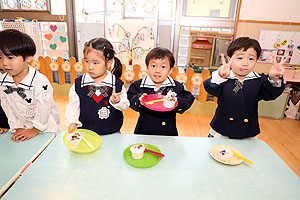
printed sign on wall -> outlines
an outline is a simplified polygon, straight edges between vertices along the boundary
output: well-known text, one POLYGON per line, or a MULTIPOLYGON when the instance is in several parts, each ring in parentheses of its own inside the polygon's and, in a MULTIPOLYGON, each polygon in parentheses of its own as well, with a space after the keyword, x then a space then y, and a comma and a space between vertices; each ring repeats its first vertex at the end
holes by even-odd
POLYGON ((42 37, 43 47, 44 56, 57 57, 69 57, 68 39, 67 34, 67 26, 65 22, 42 22, 44 23, 40 23, 42 37))

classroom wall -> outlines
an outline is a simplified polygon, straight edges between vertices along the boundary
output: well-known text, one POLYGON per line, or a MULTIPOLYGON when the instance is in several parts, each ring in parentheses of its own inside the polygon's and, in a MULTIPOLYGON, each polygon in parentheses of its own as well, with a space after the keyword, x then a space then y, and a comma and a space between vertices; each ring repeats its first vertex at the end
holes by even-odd
MULTIPOLYGON (((259 38, 260 30, 299 31, 300 33, 300 14, 299 10, 300 6, 300 0, 287 0, 283 1, 265 0, 242 0, 239 17, 237 20, 237 24, 236 37, 247 36, 258 40, 259 38)), ((271 64, 261 63, 257 63, 255 70, 258 72, 263 73, 261 72, 267 73, 271 66, 271 64)))
POLYGON ((300 22, 300 14, 299 10, 300 6, 300 1, 298 0, 246 0, 242 0, 241 10, 240 15, 240 20, 261 20, 272 21, 295 22, 300 22))

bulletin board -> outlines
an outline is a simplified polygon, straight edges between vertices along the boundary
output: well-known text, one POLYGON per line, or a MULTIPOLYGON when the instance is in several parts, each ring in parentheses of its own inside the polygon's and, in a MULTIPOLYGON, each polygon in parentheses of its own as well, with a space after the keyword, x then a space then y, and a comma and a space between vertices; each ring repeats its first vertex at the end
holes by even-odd
POLYGON ((43 50, 43 52, 44 56, 57 57, 69 58, 69 50, 68 43, 67 30, 67 26, 66 22, 41 22, 40 25, 41 35, 41 39, 43 50))
POLYGON ((278 63, 284 59, 284 58, 288 56, 292 57, 286 62, 286 64, 295 65, 299 65, 300 63, 300 32, 292 31, 281 31, 265 30, 261 30, 260 33, 259 38, 259 42, 261 46, 262 50, 261 56, 260 57, 258 61, 260 62, 267 63, 272 63, 272 55, 276 55, 276 60, 278 63))

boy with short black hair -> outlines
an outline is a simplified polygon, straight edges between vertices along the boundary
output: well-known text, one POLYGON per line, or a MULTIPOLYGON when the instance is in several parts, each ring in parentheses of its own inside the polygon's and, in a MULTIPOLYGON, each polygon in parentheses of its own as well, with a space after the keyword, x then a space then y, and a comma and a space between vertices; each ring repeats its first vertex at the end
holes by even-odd
POLYGON ((284 89, 282 78, 284 70, 282 66, 289 58, 284 59, 280 64, 276 62, 275 56, 273 56, 273 64, 268 75, 264 74, 259 74, 253 71, 253 70, 261 52, 261 48, 257 40, 246 37, 240 37, 233 41, 229 46, 227 52, 229 62, 227 64, 225 60, 224 55, 222 55, 222 60, 223 64, 218 70, 213 72, 211 77, 204 81, 204 86, 207 92, 217 97, 218 97, 218 106, 211 122, 211 129, 208 137, 223 138, 237 138, 239 139, 256 137, 260 132, 258 120, 258 102, 261 100, 273 100, 280 96, 284 89))
POLYGON ((15 142, 28 140, 35 136, 41 131, 58 133, 60 129, 59 113, 53 99, 53 89, 47 78, 38 71, 29 65, 36 51, 36 47, 34 42, 30 36, 15 29, 9 29, 0 32, 0 67, 6 71, 0 78, 0 91, 1 105, 7 117, 11 132, 15 132, 11 138, 15 142))
POLYGON ((176 113, 184 113, 192 105, 194 98, 190 92, 185 90, 182 84, 172 79, 169 75, 174 67, 175 61, 173 54, 166 48, 157 47, 151 50, 147 55, 145 61, 147 66, 148 74, 147 76, 131 84, 127 93, 130 102, 130 106, 133 110, 138 111, 140 115, 135 130, 135 134, 159 135, 178 136, 176 125, 176 113), (165 95, 168 93, 172 93, 177 99, 178 105, 173 110, 162 112, 151 110, 143 106, 142 99, 145 95, 152 94, 160 94, 165 95))

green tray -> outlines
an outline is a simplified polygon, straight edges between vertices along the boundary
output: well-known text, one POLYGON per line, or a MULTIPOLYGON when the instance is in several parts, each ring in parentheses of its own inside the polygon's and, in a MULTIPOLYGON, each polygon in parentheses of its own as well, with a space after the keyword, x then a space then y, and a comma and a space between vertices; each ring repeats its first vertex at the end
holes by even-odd
POLYGON ((131 155, 130 147, 134 145, 137 145, 144 144, 147 149, 161 153, 160 149, 150 144, 140 143, 136 144, 131 145, 124 150, 123 155, 126 162, 130 165, 137 168, 149 168, 155 166, 161 159, 161 158, 153 154, 148 152, 144 152, 144 157, 141 159, 133 159, 131 155))

